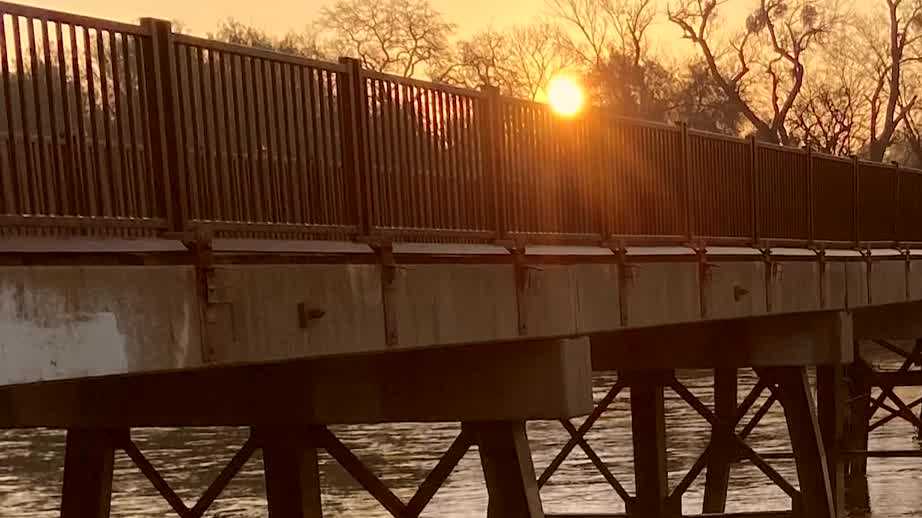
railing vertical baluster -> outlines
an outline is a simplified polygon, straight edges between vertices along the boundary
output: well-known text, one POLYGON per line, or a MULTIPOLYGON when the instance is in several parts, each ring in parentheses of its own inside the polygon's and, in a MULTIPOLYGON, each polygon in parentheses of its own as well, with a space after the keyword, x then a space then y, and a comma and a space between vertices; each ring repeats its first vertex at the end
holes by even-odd
POLYGON ((141 18, 141 25, 150 38, 148 44, 142 46, 145 70, 138 72, 145 75, 145 81, 147 104, 147 114, 150 131, 150 149, 152 172, 155 177, 155 184, 164 197, 164 212, 171 230, 175 232, 183 232, 186 228, 187 219, 186 186, 180 171, 177 136, 178 121, 175 113, 177 105, 175 94, 171 22, 150 18, 141 18))
POLYGON ((344 95, 340 95, 338 107, 339 113, 344 174, 347 182, 347 192, 351 192, 354 197, 353 209, 355 213, 356 222, 361 236, 368 236, 371 232, 370 224, 371 218, 366 208, 371 206, 370 193, 368 182, 364 126, 366 119, 367 101, 361 62, 353 58, 341 57, 339 62, 348 67, 348 71, 340 73, 336 80, 340 89, 345 85, 344 95))

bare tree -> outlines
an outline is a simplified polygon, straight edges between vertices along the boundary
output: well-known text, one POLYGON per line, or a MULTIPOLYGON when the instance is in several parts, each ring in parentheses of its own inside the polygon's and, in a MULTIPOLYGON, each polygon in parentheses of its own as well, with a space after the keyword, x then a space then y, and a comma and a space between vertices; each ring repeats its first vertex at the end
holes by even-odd
POLYGON ((655 119, 664 119, 672 104, 667 95, 674 86, 676 73, 650 53, 649 30, 656 18, 655 0, 549 0, 552 13, 564 24, 566 36, 562 41, 563 46, 586 71, 588 81, 598 102, 626 115, 655 119))
POLYGON ((711 76, 706 64, 701 60, 688 63, 685 68, 674 75, 673 82, 663 87, 671 86, 673 90, 669 94, 668 100, 670 104, 668 110, 671 118, 685 122, 691 127, 708 131, 732 135, 740 134, 744 120, 736 104, 729 101, 725 93, 711 76))
POLYGON ((882 161, 898 133, 899 126, 905 122, 908 114, 915 104, 917 97, 906 90, 904 85, 909 65, 920 60, 918 45, 922 38, 922 0, 885 0, 887 11, 886 17, 861 18, 856 25, 858 36, 854 51, 856 69, 864 71, 873 82, 865 96, 869 111, 867 155, 871 160, 882 161))
POLYGON ((458 42, 456 58, 449 71, 443 74, 443 79, 470 87, 486 85, 498 87, 504 94, 532 99, 537 99, 551 78, 569 65, 570 61, 565 53, 561 52, 559 45, 561 36, 559 27, 545 22, 537 22, 529 25, 519 26, 502 32, 491 29, 486 30, 458 42))
POLYGON ((263 30, 243 23, 232 18, 227 18, 219 23, 216 32, 207 34, 209 38, 230 43, 315 58, 324 57, 316 40, 317 36, 313 31, 307 30, 303 33, 290 32, 281 38, 273 37, 263 30))
POLYGON ((574 37, 565 39, 563 42, 571 53, 590 68, 602 65, 614 54, 625 56, 637 67, 646 59, 648 49, 647 32, 654 20, 656 12, 653 0, 548 0, 553 14, 575 33, 574 37))
POLYGON ((696 46, 716 83, 723 90, 729 101, 737 105, 743 115, 754 128, 760 139, 788 144, 790 140, 786 125, 789 114, 804 85, 805 75, 805 59, 812 47, 838 24, 838 7, 828 2, 821 3, 804 0, 760 0, 758 8, 747 18, 745 27, 730 44, 723 48, 716 48, 714 24, 720 8, 727 0, 681 0, 677 5, 668 7, 668 18, 682 30, 684 36, 696 46))
POLYGON ((863 135, 860 92, 856 92, 851 86, 842 81, 836 82, 820 82, 816 85, 805 88, 795 103, 792 112, 791 130, 792 136, 800 140, 801 144, 825 153, 837 155, 850 155, 858 152, 864 141, 863 135))
POLYGON ((454 25, 445 21, 441 13, 434 8, 428 0, 339 0, 322 10, 316 26, 320 32, 324 47, 330 55, 345 55, 360 59, 366 67, 378 71, 392 73, 408 77, 416 76, 425 72, 427 68, 440 61, 449 50, 449 38, 454 29, 454 25))

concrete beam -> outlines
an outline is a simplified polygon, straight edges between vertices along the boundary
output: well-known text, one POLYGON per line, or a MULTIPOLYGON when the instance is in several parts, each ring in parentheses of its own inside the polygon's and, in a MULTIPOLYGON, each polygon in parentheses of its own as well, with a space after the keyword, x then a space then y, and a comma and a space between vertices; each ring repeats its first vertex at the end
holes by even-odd
POLYGON ((41 383, 0 388, 0 427, 101 427, 372 423, 383 422, 557 419, 587 414, 592 408, 590 350, 588 339, 576 339, 487 345, 394 352, 346 357, 295 361, 283 363, 201 369, 176 372, 41 383))
POLYGON ((853 309, 855 339, 870 339, 913 340, 922 336, 922 301, 891 304, 877 306, 870 306, 853 309))
POLYGON ((628 330, 597 335, 591 337, 593 370, 601 370, 655 368, 706 368, 768 366, 790 366, 850 363, 853 355, 851 320, 849 313, 838 311, 829 311, 766 316, 744 319, 720 320, 628 330))

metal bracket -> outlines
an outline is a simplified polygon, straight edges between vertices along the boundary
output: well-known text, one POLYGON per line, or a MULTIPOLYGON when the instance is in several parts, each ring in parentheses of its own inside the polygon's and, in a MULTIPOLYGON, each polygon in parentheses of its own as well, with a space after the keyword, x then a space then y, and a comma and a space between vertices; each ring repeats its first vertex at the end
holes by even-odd
POLYGON ((390 347, 398 345, 399 341, 398 328, 398 320, 395 305, 393 301, 393 294, 397 271, 403 268, 396 264, 394 257, 392 244, 388 242, 374 246, 373 249, 381 266, 381 279, 382 301, 385 331, 385 344, 390 347))
POLYGON ((539 268, 525 263, 525 252, 524 248, 516 247, 509 250, 513 259, 514 275, 515 279, 516 293, 517 320, 518 332, 521 337, 528 334, 528 328, 527 307, 525 303, 525 299, 529 281, 529 271, 539 269, 539 268))

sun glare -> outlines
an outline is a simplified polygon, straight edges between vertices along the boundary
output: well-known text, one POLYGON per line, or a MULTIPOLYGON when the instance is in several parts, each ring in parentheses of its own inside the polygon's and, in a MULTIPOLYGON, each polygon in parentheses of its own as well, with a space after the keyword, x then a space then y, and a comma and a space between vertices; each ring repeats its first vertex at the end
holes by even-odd
POLYGON ((558 114, 565 117, 571 117, 576 115, 582 110, 585 100, 585 95, 582 87, 577 80, 568 76, 557 76, 552 79, 548 85, 548 101, 552 109, 558 114))

